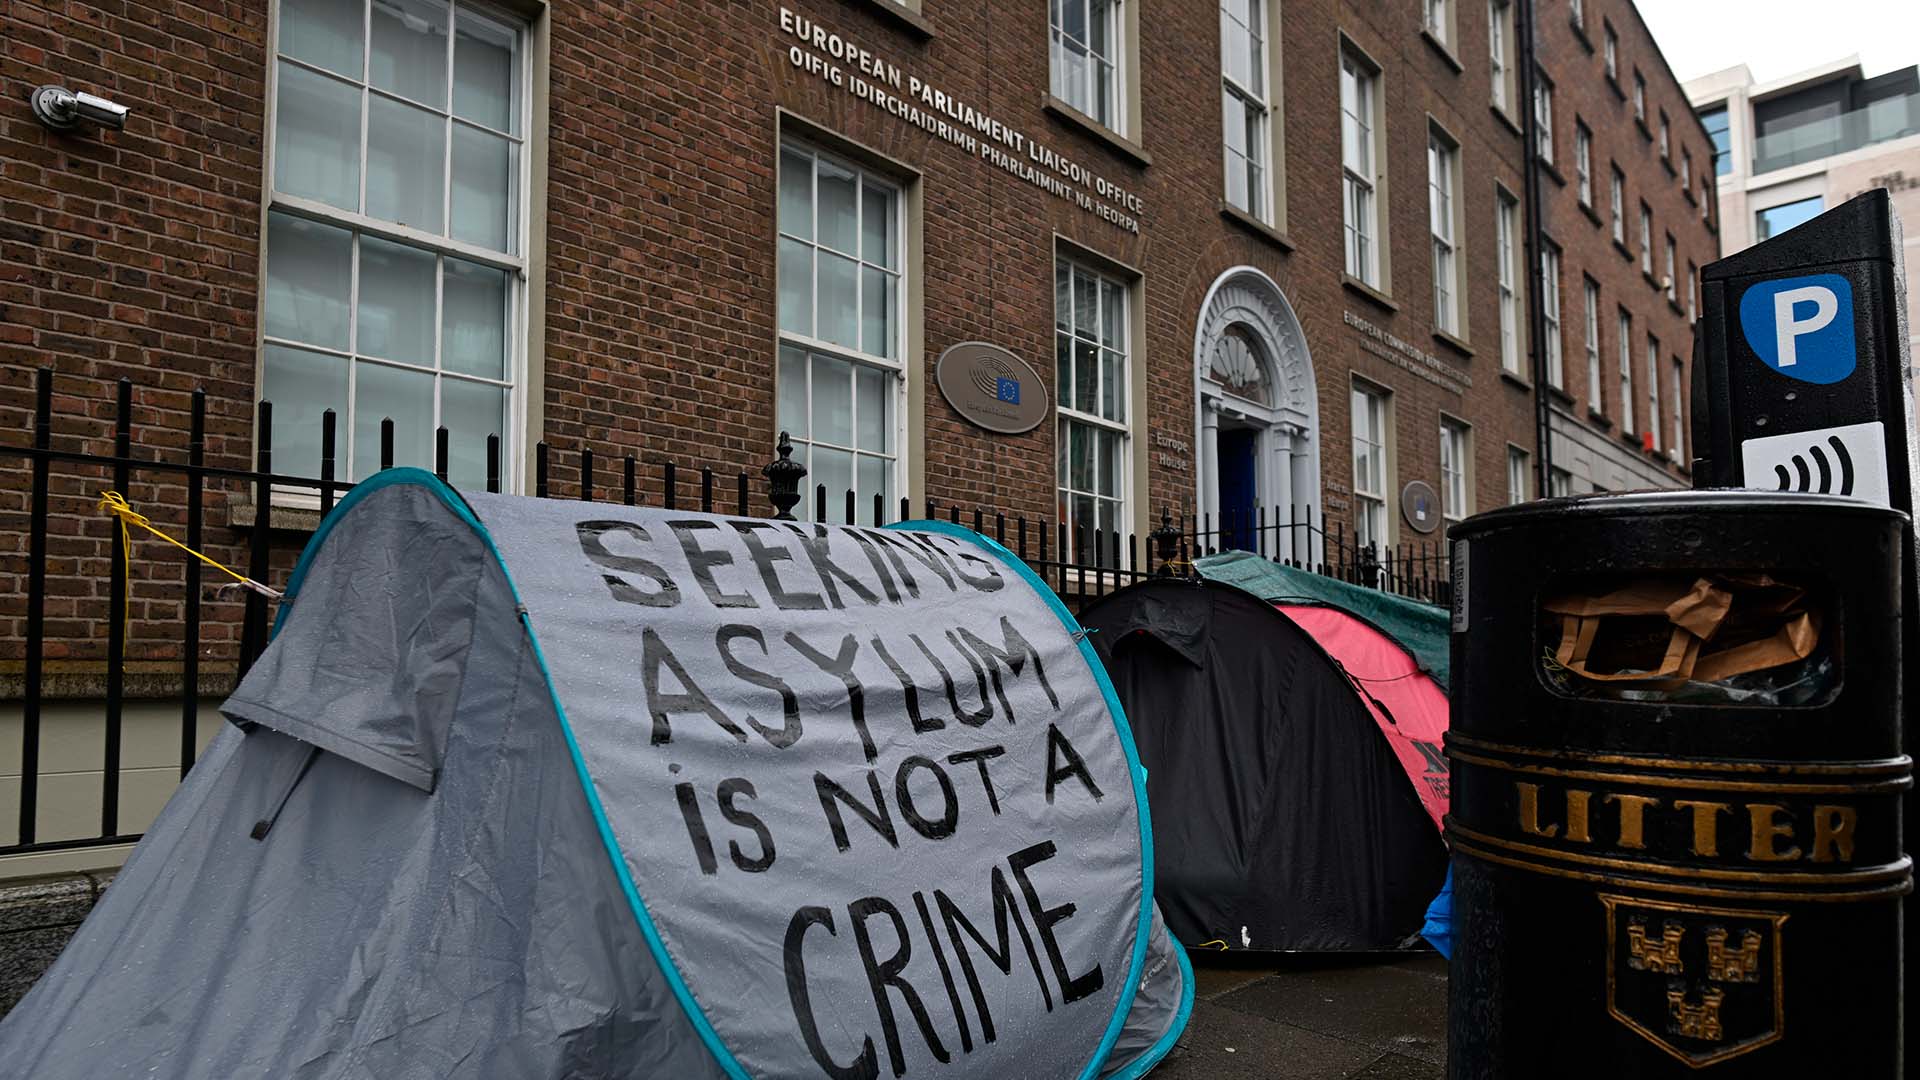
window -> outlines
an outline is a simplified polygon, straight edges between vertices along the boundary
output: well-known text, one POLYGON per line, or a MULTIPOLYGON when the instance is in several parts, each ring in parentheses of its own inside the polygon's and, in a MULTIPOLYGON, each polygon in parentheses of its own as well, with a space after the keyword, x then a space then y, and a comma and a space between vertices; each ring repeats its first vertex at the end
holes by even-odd
POLYGON ((1350 51, 1343 51, 1341 62, 1341 92, 1344 188, 1345 272, 1372 287, 1380 287, 1379 261, 1376 249, 1375 169, 1374 164, 1378 74, 1350 51))
POLYGON ((1690 149, 1683 147, 1680 171, 1680 181, 1684 193, 1690 193, 1692 189, 1692 157, 1690 149))
POLYGON ((1678 358, 1673 358, 1671 366, 1671 383, 1673 398, 1673 408, 1671 416, 1669 443, 1669 455, 1672 460, 1684 463, 1686 459, 1684 436, 1684 423, 1685 407, 1684 386, 1685 380, 1682 363, 1678 358))
POLYGON ((1458 148, 1449 142, 1441 132, 1433 129, 1430 133, 1428 160, 1430 203, 1430 227, 1432 232, 1435 328, 1450 334, 1458 334, 1457 308, 1459 295, 1458 262, 1455 241, 1455 222, 1454 187, 1458 164, 1458 148))
POLYGON ((1646 367, 1647 417, 1645 430, 1646 440, 1652 450, 1660 450, 1660 383, 1658 365, 1659 341, 1650 334, 1647 340, 1646 367))
POLYGON ((1577 193, 1580 204, 1590 208, 1593 204, 1593 192, 1591 166, 1591 133, 1584 123, 1576 119, 1575 146, 1575 166, 1577 186, 1577 193))
POLYGON ((1500 359, 1503 370, 1516 374, 1521 370, 1518 325, 1517 283, 1516 273, 1520 260, 1518 248, 1518 201, 1503 189, 1496 191, 1496 251, 1500 328, 1500 359))
POLYGON ((1704 176, 1701 181, 1701 219, 1711 225, 1713 212, 1713 189, 1704 176))
POLYGON ((1677 303, 1676 248, 1674 237, 1670 233, 1665 236, 1664 282, 1666 298, 1672 303, 1677 303))
POLYGON ((1545 338, 1544 344, 1549 385, 1556 388, 1564 388, 1564 377, 1561 331, 1560 285, 1560 250, 1550 242, 1542 242, 1541 247, 1541 300, 1545 338))
POLYGON ((1825 207, 1822 195, 1759 210, 1756 215, 1756 240, 1764 240, 1782 233, 1820 214, 1825 207))
POLYGON ((1584 16, 1584 5, 1583 0, 1570 0, 1569 9, 1570 20, 1573 25, 1584 32, 1585 23, 1584 16))
POLYGON ((1625 241, 1624 224, 1624 177, 1617 166, 1612 166, 1610 181, 1610 203, 1612 230, 1612 237, 1615 242, 1624 246, 1625 241))
POLYGON ((1586 359, 1587 381, 1590 411, 1603 416, 1605 412, 1600 359, 1600 339, 1598 329, 1599 286, 1590 278, 1585 278, 1583 284, 1584 345, 1586 359))
POLYGON ((1509 59, 1514 27, 1511 0, 1489 0, 1489 55, 1492 104, 1503 111, 1509 111, 1513 95, 1510 84, 1513 75, 1509 59))
POLYGON ((1560 498, 1567 497, 1572 494, 1572 476, 1570 472, 1557 466, 1549 466, 1549 497, 1560 498))
POLYGON ((1223 130, 1225 137, 1225 196, 1228 203, 1270 224, 1273 220, 1270 192, 1268 76, 1264 10, 1267 0, 1221 0, 1223 130))
POLYGON ((1440 459, 1441 493, 1443 517, 1449 521, 1460 521, 1472 511, 1472 503, 1469 492, 1470 444, 1470 429, 1457 421, 1443 417, 1440 423, 1440 459))
POLYGON ((1715 175, 1727 175, 1731 170, 1729 116, 1727 107, 1723 104, 1700 113, 1700 119, 1712 141, 1714 169, 1715 175))
MULTIPOLYGON (((794 440, 797 459, 808 467, 807 484, 827 487, 829 520, 839 522, 845 512, 844 491, 855 491, 857 507, 869 507, 877 494, 891 506, 898 495, 903 357, 901 328, 904 324, 902 195, 898 186, 851 163, 789 139, 781 145, 778 220, 778 423, 794 440)), ((805 497, 798 510, 811 517, 815 500, 805 497)))
POLYGON ((1615 32, 1611 25, 1603 21, 1603 60, 1606 77, 1618 84, 1618 40, 1615 32))
MULTIPOLYGON (((524 226, 528 218, 524 116, 526 85, 524 27, 461 4, 410 2, 401 10, 389 4, 284 0, 280 9, 272 147, 260 396, 276 404, 271 447, 283 473, 318 472, 323 411, 333 409, 342 423, 339 448, 348 478, 361 479, 380 468, 382 418, 394 419, 394 465, 432 466, 437 427, 449 430, 449 476, 456 484, 484 485, 487 436, 510 437, 524 352, 524 226)), ((502 445, 502 462, 516 460, 511 446, 502 445)))
POLYGON ((1521 448, 1509 445, 1507 449, 1507 501, 1509 505, 1521 503, 1527 501, 1530 487, 1529 466, 1529 453, 1521 448))
POLYGON ((1670 125, 1668 117, 1663 108, 1659 111, 1658 138, 1659 151, 1662 159, 1670 162, 1671 158, 1670 149, 1670 125))
POLYGON ((1450 30, 1452 21, 1450 0, 1424 0, 1424 30, 1441 43, 1450 45, 1452 37, 1450 30))
POLYGON ((1640 264, 1643 274, 1651 276, 1653 268, 1652 217, 1650 208, 1643 201, 1640 206, 1640 225, 1639 230, 1640 264))
POLYGON ((1121 0, 1054 0, 1050 3, 1051 85, 1053 94, 1092 119, 1123 135, 1123 66, 1121 0))
POLYGON ((1355 538, 1357 546, 1384 545, 1389 542, 1386 494, 1391 486, 1387 458, 1389 422, 1389 393, 1357 382, 1351 392, 1354 469, 1355 517, 1355 538))
POLYGON ((1553 87, 1542 72, 1536 71, 1533 99, 1537 153, 1542 160, 1552 164, 1554 156, 1552 112, 1553 87))
POLYGON ((1646 108, 1646 87, 1644 79, 1637 69, 1634 73, 1632 97, 1634 115, 1636 120, 1644 127, 1647 119, 1646 108))
POLYGON ((1687 309, 1689 322, 1697 321, 1698 315, 1699 283, 1699 272, 1696 264, 1689 260, 1687 267, 1688 294, 1687 309))
POLYGON ((1127 416, 1131 354, 1128 291, 1124 284, 1062 258, 1056 262, 1056 359, 1058 399, 1059 514, 1064 537, 1078 544, 1091 544, 1095 529, 1105 538, 1127 526, 1129 435, 1127 416))
POLYGON ((1621 432, 1631 434, 1634 430, 1634 416, 1632 378, 1631 333, 1631 317, 1624 308, 1618 313, 1618 370, 1621 432))

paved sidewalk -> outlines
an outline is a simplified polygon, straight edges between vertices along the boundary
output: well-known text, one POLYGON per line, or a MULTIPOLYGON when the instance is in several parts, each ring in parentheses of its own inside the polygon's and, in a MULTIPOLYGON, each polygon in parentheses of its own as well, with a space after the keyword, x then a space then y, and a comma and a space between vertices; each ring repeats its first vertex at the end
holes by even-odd
POLYGON ((1196 1002, 1192 1019, 1179 1045, 1151 1075, 1150 1080, 1361 1080, 1440 1080, 1445 1074, 1446 964, 1437 954, 1424 953, 1391 959, 1280 958, 1285 967, 1211 967, 1196 963, 1196 1002))

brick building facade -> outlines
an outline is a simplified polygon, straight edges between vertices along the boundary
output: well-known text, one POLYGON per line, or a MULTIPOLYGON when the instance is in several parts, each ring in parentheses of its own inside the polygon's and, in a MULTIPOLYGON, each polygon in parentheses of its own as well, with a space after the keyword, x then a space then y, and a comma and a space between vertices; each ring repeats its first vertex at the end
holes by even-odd
MULTIPOLYGON (((1540 391, 1550 397, 1554 486, 1571 491, 1685 483, 1667 427, 1644 449, 1649 333, 1663 425, 1684 414, 1691 268, 1714 258, 1715 240, 1696 200, 1709 191, 1710 146, 1630 2, 1229 0, 1217 5, 1124 0, 802 0, 642 5, 564 0, 61 4, 22 0, 0 16, 0 429, 24 443, 36 367, 54 368, 56 434, 74 448, 110 451, 116 379, 132 379, 138 455, 183 455, 191 390, 206 390, 208 463, 244 469, 255 455, 255 402, 274 401, 274 471, 316 473, 322 409, 336 410, 342 476, 377 468, 380 418, 395 418, 397 462, 427 464, 436 423, 448 429, 455 484, 483 481, 485 436, 500 436, 508 489, 530 491, 537 443, 696 468, 757 469, 786 428, 818 481, 867 496, 987 507, 1036 519, 1142 534, 1161 516, 1307 506, 1344 534, 1385 544, 1440 537, 1441 521, 1535 494, 1540 391), (943 351, 984 341, 1013 354, 1014 396, 1044 393, 1050 406, 1038 428, 1000 435, 963 419, 933 378, 943 351), (1557 291, 1530 272, 1524 49, 1526 11, 1533 10, 1552 146, 1537 223, 1557 252, 1557 291), (34 121, 26 96, 52 82, 130 105, 125 130, 52 133, 34 121), (1603 393, 1593 396, 1584 351, 1583 281, 1597 284, 1603 393), (1635 424, 1623 424, 1615 312, 1627 311, 1635 424), (1624 174, 1625 248, 1615 249, 1608 223, 1608 167, 1624 174), (1576 130, 1590 133, 1592 215, 1577 202, 1576 130), (1652 276, 1642 274, 1635 213, 1652 212, 1652 276), (1668 232, 1682 273, 1671 304, 1660 286, 1668 232), (1559 324, 1558 389, 1537 330, 1559 324), (1631 111, 1635 73, 1646 80, 1646 131, 1631 111), (1529 317, 1558 291, 1557 319, 1529 317)), ((105 649, 107 522, 91 514, 94 480, 55 491, 47 655, 72 664, 71 696, 84 702, 105 649)), ((166 627, 186 606, 176 563, 134 568, 129 656, 163 694, 178 657, 166 627)), ((24 546, 12 525, 0 575, 13 671, 21 659, 24 546)), ((257 516, 244 491, 212 484, 232 505, 208 521, 214 554, 239 552, 257 516)), ((136 479, 130 495, 159 525, 179 526, 178 491, 136 479)), ((232 599, 207 607, 208 660, 231 663, 232 599)), ((293 503, 274 512, 287 560, 315 514, 293 503)), ((0 513, 23 521, 26 497, 9 484, 0 513)), ((553 490, 571 495, 576 474, 558 467, 553 490)))

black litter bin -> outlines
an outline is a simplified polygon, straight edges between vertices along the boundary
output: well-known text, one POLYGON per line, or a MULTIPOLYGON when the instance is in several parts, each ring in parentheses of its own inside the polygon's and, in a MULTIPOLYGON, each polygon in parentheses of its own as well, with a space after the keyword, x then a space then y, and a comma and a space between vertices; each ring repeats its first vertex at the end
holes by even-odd
POLYGON ((1448 1060, 1454 1078, 1832 1077, 1892 1080, 1902 1074, 1901 896, 1912 887, 1899 827, 1912 764, 1901 752, 1900 513, 1848 499, 1703 490, 1554 500, 1484 513, 1453 528, 1456 592, 1453 634, 1452 811, 1446 823, 1455 873, 1448 1060))

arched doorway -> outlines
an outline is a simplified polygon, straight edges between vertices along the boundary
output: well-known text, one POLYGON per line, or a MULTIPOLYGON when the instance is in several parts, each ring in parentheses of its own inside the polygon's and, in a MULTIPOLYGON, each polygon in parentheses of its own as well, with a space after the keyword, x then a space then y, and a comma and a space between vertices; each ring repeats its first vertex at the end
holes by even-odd
POLYGON ((1306 528, 1271 530, 1273 522, 1308 521, 1308 509, 1321 505, 1317 394, 1312 362, 1300 324, 1284 294, 1268 276, 1253 267, 1237 267, 1220 275, 1201 304, 1195 339, 1196 512, 1218 532, 1217 548, 1263 549, 1272 557, 1311 559, 1318 554, 1306 528), (1253 531, 1260 520, 1270 527, 1262 542, 1253 531))

